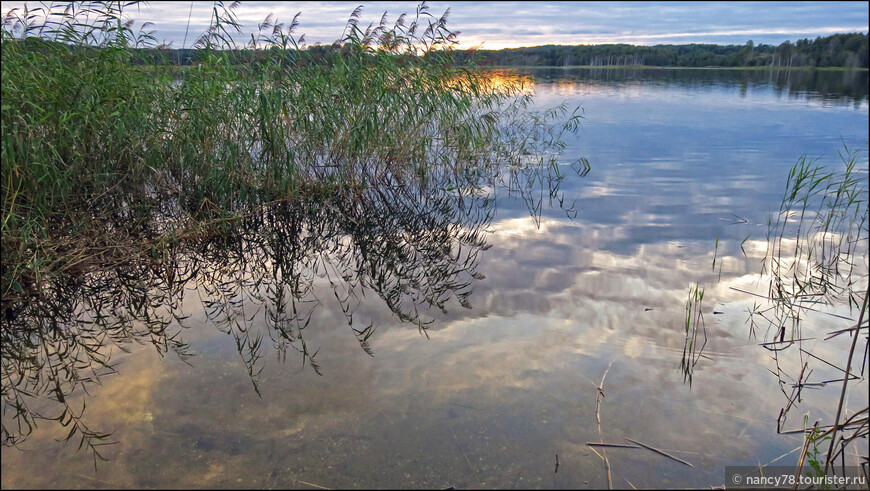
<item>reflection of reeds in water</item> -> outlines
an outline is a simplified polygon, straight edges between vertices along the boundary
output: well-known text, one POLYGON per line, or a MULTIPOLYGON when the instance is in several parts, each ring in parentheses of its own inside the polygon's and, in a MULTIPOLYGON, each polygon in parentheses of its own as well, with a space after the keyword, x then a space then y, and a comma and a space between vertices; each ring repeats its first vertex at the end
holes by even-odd
POLYGON ((44 286, 45 294, 7 308, 3 332, 3 437, 6 444, 17 444, 30 433, 40 419, 57 419, 101 458, 98 449, 107 435, 89 430, 81 418, 82 408, 75 409, 66 401, 112 370, 111 349, 133 343, 151 343, 162 353, 173 351, 185 359, 190 355, 180 337, 186 318, 182 310, 185 291, 195 290, 210 323, 232 337, 257 393, 267 344, 283 358, 293 349, 319 373, 315 350, 306 343, 304 333, 318 307, 341 311, 363 350, 372 354, 369 339, 376 326, 368 319, 357 319, 354 315, 363 298, 379 299, 399 321, 413 324, 425 333, 439 311, 445 311, 451 301, 471 309, 469 298, 483 275, 477 271, 478 254, 487 248, 484 231, 492 217, 494 202, 479 193, 460 197, 445 189, 450 186, 431 179, 428 185, 395 186, 393 182, 374 183, 364 192, 345 188, 323 199, 276 203, 255 214, 220 222, 182 237, 153 254, 133 255, 128 261, 44 286), (47 397, 59 405, 58 417, 30 410, 30 405, 47 397))
POLYGON ((797 330, 802 315, 806 310, 838 304, 842 299, 850 309, 860 309, 866 281, 867 228, 868 222, 866 177, 855 169, 858 153, 847 150, 842 157, 846 166, 842 172, 831 172, 804 157, 793 167, 788 176, 788 184, 778 213, 769 221, 767 254, 765 258, 765 271, 770 277, 768 296, 773 300, 774 316, 778 321, 779 336, 782 341, 788 336, 799 337, 797 330))
POLYGON ((684 381, 692 385, 694 369, 703 354, 707 341, 706 327, 701 309, 705 291, 704 287, 700 287, 696 285, 690 289, 686 305, 685 334, 684 346, 680 368, 683 371, 684 381), (701 343, 701 336, 704 338, 701 343))

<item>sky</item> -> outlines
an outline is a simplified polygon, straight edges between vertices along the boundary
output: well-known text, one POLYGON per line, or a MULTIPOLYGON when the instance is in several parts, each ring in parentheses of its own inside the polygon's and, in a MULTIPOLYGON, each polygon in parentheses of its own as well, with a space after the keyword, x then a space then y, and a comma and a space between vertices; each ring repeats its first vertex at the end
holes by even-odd
MULTIPOLYGON (((868 2, 553 2, 541 1, 529 2, 433 1, 427 3, 430 13, 439 18, 449 7, 448 28, 459 33, 460 48, 480 47, 487 49, 555 44, 593 44, 624 43, 642 45, 704 43, 725 44, 744 44, 750 39, 756 44, 779 44, 785 41, 848 32, 869 32, 868 2)), ((246 33, 239 39, 243 44, 270 12, 281 22, 289 24, 296 13, 301 13, 296 35, 304 34, 307 44, 330 44, 340 38, 348 18, 356 7, 362 5, 361 27, 378 22, 385 11, 390 24, 403 12, 413 19, 419 3, 404 1, 380 2, 281 2, 243 1, 235 12, 246 33)), ((153 22, 157 40, 171 43, 173 48, 190 47, 207 26, 211 15, 213 2, 172 2, 154 1, 127 11, 137 26, 146 21, 153 22)), ((10 9, 23 6, 24 2, 0 2, 0 11, 5 15, 10 9)), ((29 7, 39 6, 39 2, 28 2, 29 7)))

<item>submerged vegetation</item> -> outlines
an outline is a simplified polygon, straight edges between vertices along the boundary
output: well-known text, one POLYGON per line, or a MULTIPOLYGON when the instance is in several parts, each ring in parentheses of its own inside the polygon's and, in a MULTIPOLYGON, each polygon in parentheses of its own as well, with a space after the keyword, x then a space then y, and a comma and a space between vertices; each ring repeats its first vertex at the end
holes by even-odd
MULTIPOLYGON (((175 239, 209 220, 233 217, 270 202, 329 194, 339 185, 361 191, 388 176, 400 183, 422 178, 434 172, 460 173, 464 170, 508 163, 520 168, 535 165, 556 170, 561 134, 549 123, 566 109, 539 116, 525 111, 530 99, 522 78, 504 79, 496 86, 485 73, 456 67, 452 62, 453 33, 446 29, 446 16, 431 18, 423 4, 408 26, 403 14, 391 28, 385 22, 362 31, 357 24, 359 10, 350 18, 343 41, 345 55, 320 62, 305 59, 305 52, 285 49, 298 44, 291 26, 263 22, 257 46, 264 45, 261 62, 242 66, 228 63, 229 31, 238 27, 231 10, 217 3, 211 27, 198 41, 203 63, 179 77, 165 71, 139 69, 133 48, 154 40, 148 32, 135 33, 119 5, 113 2, 38 12, 9 12, 3 32, 3 259, 2 288, 4 304, 37 293, 50 275, 107 263, 110 243, 123 258, 139 248, 175 239), (107 244, 93 244, 102 235, 107 244)), ((559 131, 576 130, 580 115, 573 114, 559 131)))
MULTIPOLYGON (((249 64, 232 63, 232 34, 241 28, 230 6, 216 1, 210 28, 197 40, 198 65, 183 72, 163 70, 154 60, 154 38, 147 25, 136 31, 121 2, 88 2, 9 12, 2 29, 2 311, 3 444, 12 446, 26 438, 40 420, 57 420, 97 456, 108 435, 90 429, 67 399, 112 370, 111 349, 133 342, 153 343, 161 353, 189 354, 179 331, 188 317, 179 309, 185 288, 199 289, 209 321, 233 336, 256 389, 265 338, 283 355, 292 347, 318 371, 302 333, 321 298, 316 292, 327 284, 364 350, 375 325, 352 315, 365 290, 372 291, 398 319, 425 329, 452 298, 466 308, 478 274, 475 266, 492 203, 487 193, 501 187, 522 196, 536 217, 544 199, 562 201, 557 189, 567 167, 561 162, 562 133, 577 131, 581 115, 562 106, 540 113, 531 111, 527 78, 494 75, 454 63, 455 34, 422 3, 414 16, 361 29, 358 8, 349 18, 337 57, 313 57, 295 36, 296 20, 286 26, 266 18, 250 48, 258 56, 249 64), (267 330, 251 329, 252 316, 262 316, 267 330), (48 397, 56 410, 37 410, 48 397)), ((588 162, 578 158, 570 168, 583 174, 588 162)))

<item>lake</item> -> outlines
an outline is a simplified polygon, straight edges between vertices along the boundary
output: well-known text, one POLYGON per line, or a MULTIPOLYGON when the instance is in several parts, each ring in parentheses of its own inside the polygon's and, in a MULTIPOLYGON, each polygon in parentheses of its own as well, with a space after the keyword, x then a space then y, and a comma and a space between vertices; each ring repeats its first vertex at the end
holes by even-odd
MULTIPOLYGON (((839 169, 844 146, 857 151, 857 173, 866 184, 868 177, 868 72, 704 70, 535 69, 535 106, 581 105, 585 119, 564 150, 566 161, 584 157, 592 167, 587 173, 565 166, 558 186, 521 175, 515 188, 493 186, 480 196, 449 188, 394 190, 338 214, 330 204, 277 210, 245 224, 241 236, 218 238, 196 252, 215 266, 192 287, 181 270, 127 292, 93 277, 86 301, 72 306, 97 325, 98 312, 136 317, 130 333, 88 331, 100 353, 111 354, 112 370, 79 362, 74 382, 100 373, 100 382, 64 397, 90 431, 110 434, 95 472, 92 453, 77 450, 79 435, 62 444, 70 428, 45 420, 18 448, 2 448, 2 487, 74 487, 469 488, 607 488, 606 453, 614 487, 703 487, 724 485, 725 466, 796 465, 805 441, 801 433, 777 433, 777 416, 788 401, 773 371, 779 367, 793 376, 808 359, 794 351, 777 353, 758 345, 776 337, 764 324, 752 329, 748 314, 768 291, 759 275, 767 247, 768 217, 779 208, 791 168, 802 156, 839 169), (705 289, 701 305, 706 343, 685 369, 687 299, 695 285, 705 289), (589 447, 587 441, 630 445, 629 438, 688 462, 692 467, 644 448, 589 447), (298 321, 305 338, 275 336, 275 326, 298 321), (111 348, 105 337, 140 341, 111 348), (135 316, 130 305, 153 314, 149 322, 135 316), (187 357, 166 348, 183 339, 187 357), (173 315, 187 316, 180 329, 173 315)), ((826 333, 854 325, 856 312, 840 308, 836 316, 808 312, 800 348, 831 361, 851 342, 845 335, 823 342, 826 333)), ((833 419, 840 383, 808 389, 782 430, 803 429, 804 419, 833 419)), ((864 378, 852 383, 848 408, 865 407, 869 385, 864 378)), ((812 382, 836 379, 837 370, 816 362, 812 382)), ((846 454, 847 466, 869 452, 866 438, 846 454)), ((55 401, 37 400, 31 410, 59 415, 55 401)), ((865 245, 854 276, 867 284, 865 245)), ((147 270, 125 272, 130 285, 149 277, 147 270)))

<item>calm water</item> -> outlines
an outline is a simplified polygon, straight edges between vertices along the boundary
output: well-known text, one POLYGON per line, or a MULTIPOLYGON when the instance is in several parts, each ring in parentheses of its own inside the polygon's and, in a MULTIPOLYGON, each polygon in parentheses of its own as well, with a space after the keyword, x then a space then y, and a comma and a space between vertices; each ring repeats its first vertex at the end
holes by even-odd
MULTIPOLYGON (((462 198, 448 191, 426 195, 399 192, 340 215, 325 209, 288 210, 249 224, 250 238, 205 244, 199 253, 216 264, 212 278, 184 294, 177 313, 190 316, 180 333, 193 355, 184 361, 171 352, 162 357, 148 341, 166 334, 137 323, 144 345, 126 344, 129 353, 111 349, 116 372, 68 398, 92 430, 113 434, 95 473, 91 454, 77 451, 78 438, 59 444, 69 430, 46 420, 18 449, 2 448, 2 487, 387 487, 606 488, 605 464, 585 442, 627 443, 626 437, 659 448, 693 464, 692 468, 643 449, 607 449, 615 487, 696 487, 723 484, 725 465, 796 464, 803 436, 776 434, 776 418, 786 401, 778 386, 771 352, 757 345, 773 336, 763 329, 750 339, 747 310, 759 299, 734 289, 765 293, 757 277, 765 250, 768 212, 778 208, 790 168, 803 155, 836 168, 843 143, 855 148, 868 143, 868 73, 686 71, 544 70, 535 73, 537 105, 581 104, 586 116, 581 132, 567 143, 566 158, 587 157, 593 169, 585 176, 570 173, 559 189, 562 202, 494 189, 495 201, 462 198), (305 348, 322 375, 316 373, 297 338, 280 361, 282 340, 267 326, 284 315, 269 299, 291 270, 300 292, 305 348), (685 338, 685 306, 690 285, 706 287, 703 304, 708 340, 689 384, 680 368, 685 338), (410 320, 433 320, 427 336, 395 314, 398 310, 410 320), (595 399, 605 371, 599 425, 595 399), (444 312, 421 304, 445 299, 444 312), (284 242, 304 227, 304 240, 284 242), (271 239, 258 244, 256 236, 265 229, 271 239)), ((801 429, 803 413, 830 420, 839 385, 810 392, 784 426, 801 429)), ((805 338, 850 325, 845 319, 818 315, 805 325, 805 338)), ((803 348, 821 355, 834 353, 850 340, 842 336, 826 343, 809 341, 803 348)), ((868 383, 857 381, 850 406, 866 405, 868 383)), ((835 379, 837 372, 818 365, 813 380, 835 379)), ((792 371, 801 360, 782 356, 779 364, 792 371)), ((57 415, 56 405, 45 401, 33 409, 57 415)), ((866 147, 858 158, 866 182, 866 147)), ((867 456, 866 440, 856 447, 867 456)))

